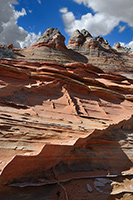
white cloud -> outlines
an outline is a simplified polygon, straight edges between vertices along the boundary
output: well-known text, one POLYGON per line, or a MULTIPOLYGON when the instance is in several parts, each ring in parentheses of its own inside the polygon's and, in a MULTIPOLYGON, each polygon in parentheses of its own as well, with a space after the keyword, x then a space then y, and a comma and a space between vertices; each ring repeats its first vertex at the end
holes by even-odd
POLYGON ((130 42, 126 44, 122 42, 120 42, 121 46, 125 47, 130 48, 133 50, 133 40, 131 41, 130 42))
MULTIPOLYGON (((26 11, 23 7, 21 11, 16 11, 13 5, 11 4, 17 4, 17 1, 15 0, 0 0, 0 44, 5 45, 7 45, 11 43, 16 47, 22 47, 22 45, 23 43, 23 46, 27 46, 27 44, 32 44, 32 40, 35 41, 35 33, 29 33, 26 31, 21 27, 17 25, 17 22, 20 16, 21 17, 27 15, 26 11), (27 39, 28 37, 29 41, 28 43, 27 39)), ((36 37, 37 39, 40 35, 39 33, 36 37)))
POLYGON ((82 15, 81 19, 79 20, 77 20, 72 12, 68 12, 64 14, 63 14, 62 18, 63 18, 64 23, 66 27, 66 32, 70 35, 77 29, 79 29, 80 30, 85 28, 86 29, 93 35, 97 36, 98 35, 106 35, 111 32, 112 29, 119 24, 119 20, 116 20, 116 18, 112 17, 107 14, 96 13, 94 16, 90 13, 85 14, 87 15, 82 15))
POLYGON ((87 0, 72 0, 74 1, 78 3, 78 4, 82 4, 82 3, 87 6, 88 4, 89 6, 89 1, 87 0))
POLYGON ((77 29, 76 27, 76 23, 75 25, 76 21, 75 17, 72 12, 68 12, 64 14, 63 14, 62 18, 63 16, 63 20, 65 24, 66 28, 66 32, 70 35, 77 29))
POLYGON ((41 4, 41 0, 37 0, 39 4, 41 4))
POLYGON ((62 13, 67 13, 68 11, 67 7, 63 7, 65 8, 61 8, 59 11, 62 13))
POLYGON ((41 32, 39 32, 37 36, 35 33, 29 33, 23 42, 21 40, 20 43, 21 48, 28 47, 30 46, 37 41, 38 38, 41 37, 41 32))
POLYGON ((23 7, 21 12, 19 11, 14 11, 14 17, 13 15, 14 19, 18 20, 17 19, 21 16, 27 15, 26 11, 23 7))
POLYGON ((119 26, 119 32, 123 32, 124 31, 126 27, 124 26, 119 26))
MULTIPOLYGON (((114 27, 118 26, 120 21, 122 21, 128 23, 128 25, 132 27, 133 25, 133 1, 131 0, 104 0, 94 0, 72 0, 79 4, 83 4, 94 11, 94 15, 93 16, 90 12, 82 16, 81 19, 77 20, 73 13, 68 11, 64 13, 62 15, 64 23, 66 27, 66 32, 71 35, 73 31, 77 29, 81 30, 83 28, 87 29, 92 35, 106 35, 110 33, 114 28, 114 27)), ((119 29, 122 31, 122 28, 119 29)), ((124 26, 123 29, 124 31, 124 26)))

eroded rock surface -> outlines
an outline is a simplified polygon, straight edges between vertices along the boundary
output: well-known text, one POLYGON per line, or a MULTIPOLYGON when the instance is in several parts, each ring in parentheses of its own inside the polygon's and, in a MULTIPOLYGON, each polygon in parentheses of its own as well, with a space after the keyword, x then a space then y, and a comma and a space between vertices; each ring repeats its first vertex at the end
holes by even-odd
POLYGON ((98 36, 94 38, 91 35, 88 31, 84 30, 78 31, 80 30, 76 30, 70 38, 68 42, 68 49, 71 49, 81 54, 87 58, 89 63, 90 63, 101 68, 105 71, 128 71, 132 71, 133 62, 133 58, 132 55, 129 50, 120 46, 120 43, 116 43, 114 50, 110 45, 106 39, 105 40, 100 36, 98 36))
POLYGON ((34 45, 26 49, 14 49, 13 59, 0 59, 0 187, 0 199, 9 200, 9 195, 11 200, 20 199, 20 200, 59 199, 70 199, 74 200, 89 199, 131 199, 133 191, 133 137, 133 92, 132 65, 126 69, 120 66, 114 70, 113 71, 110 64, 107 70, 105 66, 100 68, 88 62, 88 58, 79 51, 79 47, 89 40, 94 44, 95 40, 98 45, 108 45, 108 42, 99 37, 95 39, 86 31, 78 32, 79 38, 72 43, 71 49, 76 44, 76 50, 71 50, 64 46, 64 38, 58 30, 49 28, 44 34, 34 45))
POLYGON ((52 28, 48 28, 44 33, 37 41, 33 46, 46 46, 58 49, 64 49, 66 48, 65 43, 65 37, 57 30, 59 29, 52 28))
POLYGON ((22 60, 36 61, 43 62, 51 62, 63 64, 75 62, 80 62, 92 64, 101 68, 103 71, 108 72, 114 72, 119 71, 132 72, 133 60, 133 58, 132 53, 120 52, 115 49, 111 48, 110 45, 106 39, 104 40, 102 37, 98 36, 94 39, 89 32, 84 29, 80 31, 76 30, 69 40, 67 48, 65 45, 65 39, 64 37, 57 29, 53 28, 48 28, 35 44, 28 48, 22 49, 15 49, 14 47, 13 52, 14 52, 13 57, 22 60))

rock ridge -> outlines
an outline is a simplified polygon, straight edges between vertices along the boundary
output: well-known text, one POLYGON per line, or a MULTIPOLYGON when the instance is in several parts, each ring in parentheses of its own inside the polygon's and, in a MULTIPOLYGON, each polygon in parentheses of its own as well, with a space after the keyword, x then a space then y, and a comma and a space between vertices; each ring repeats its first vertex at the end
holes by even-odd
POLYGON ((33 61, 38 61, 58 63, 65 64, 65 63, 80 62, 92 64, 99 67, 105 71, 107 72, 112 71, 110 72, 121 71, 132 72, 133 60, 132 54, 130 52, 124 51, 121 52, 111 47, 107 40, 105 40, 100 36, 95 37, 97 38, 93 38, 90 33, 86 30, 84 29, 80 31, 76 30, 70 38, 67 47, 65 45, 65 37, 57 30, 59 29, 52 28, 48 28, 44 33, 38 40, 37 42, 30 47, 25 49, 14 49, 13 52, 14 52, 13 57, 17 59, 33 61))

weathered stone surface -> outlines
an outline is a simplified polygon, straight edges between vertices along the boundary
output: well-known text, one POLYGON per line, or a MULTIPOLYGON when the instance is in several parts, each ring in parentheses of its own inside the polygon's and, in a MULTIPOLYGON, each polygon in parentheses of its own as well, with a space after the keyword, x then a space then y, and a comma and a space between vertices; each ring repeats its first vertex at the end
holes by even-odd
POLYGON ((62 64, 67 63, 76 62, 80 62, 87 63, 88 61, 88 59, 86 57, 79 53, 69 49, 66 48, 64 41, 65 41, 65 37, 56 29, 52 28, 48 28, 45 32, 31 47, 24 49, 14 49, 14 57, 18 59, 25 60, 45 62, 62 63, 62 64))
MULTIPOLYGON (((35 156, 17 156, 6 166, 1 175, 0 180, 1 184, 5 184, 10 183, 10 186, 17 188, 22 187, 26 188, 35 186, 39 187, 43 186, 44 188, 50 186, 54 188, 57 183, 63 187, 61 188, 65 188, 65 195, 67 192, 67 196, 75 198, 91 197, 86 191, 83 193, 86 187, 85 188, 85 184, 87 180, 91 186, 93 184, 95 189, 90 195, 96 196, 98 191, 98 199, 107 199, 112 196, 119 194, 123 192, 132 192, 132 181, 131 177, 132 169, 132 146, 128 140, 130 136, 130 141, 131 139, 132 129, 123 130, 123 125, 133 123, 133 118, 129 119, 131 120, 121 122, 117 125, 113 125, 105 130, 98 131, 92 132, 88 137, 83 139, 79 139, 73 146, 46 145, 45 146, 40 154, 35 156), (79 189, 77 193, 73 193, 70 189, 74 188, 73 181, 80 185, 79 189), (121 171, 130 169, 129 176, 128 178, 122 177, 121 171), (115 184, 120 185, 115 190, 115 184), (123 181, 125 183, 115 183, 116 181, 119 182, 123 181), (124 138, 126 142, 122 144, 124 138), (127 149, 126 144, 128 147, 127 149)), ((54 193, 50 195, 54 198, 54 193)), ((50 199, 48 195, 46 199, 50 199)), ((44 197, 46 194, 44 191, 44 197)))
MULTIPOLYGON (((68 43, 68 46, 66 47, 64 42, 65 40, 64 36, 56 29, 54 28, 49 28, 45 32, 42 37, 39 38, 37 42, 30 47, 28 48, 23 49, 19 49, 13 48, 13 53, 12 57, 22 60, 36 61, 43 62, 58 63, 63 64, 67 63, 80 62, 92 64, 99 67, 105 71, 106 72, 110 72, 120 71, 131 72, 132 70, 133 62, 133 58, 132 53, 119 52, 114 49, 110 47, 110 45, 106 39, 105 41, 102 37, 98 36, 95 38, 92 37, 89 32, 84 29, 80 31, 78 30, 77 29, 71 37, 68 43)), ((8 55, 4 56, 5 57, 8 55)))
MULTIPOLYGON (((0 59, 0 187, 0 199, 9 200, 9 195, 11 200, 20 199, 20 200, 59 199, 74 199, 72 200, 91 199, 103 200, 110 199, 126 199, 126 194, 130 198, 132 193, 133 157, 133 148, 132 144, 133 128, 133 94, 132 65, 126 69, 121 66, 117 67, 115 62, 115 70, 110 63, 107 69, 103 64, 100 68, 90 63, 103 62, 103 58, 89 55, 93 62, 86 55, 64 47, 64 39, 57 29, 50 28, 36 44, 29 48, 25 49, 13 49, 15 59, 0 59)), ((87 46, 89 41, 93 50, 98 49, 99 52, 109 43, 100 37, 94 38, 86 31, 76 32, 80 35, 75 41, 80 51, 83 45, 84 47, 83 51, 87 46)), ((116 58, 114 53, 110 62, 116 58)), ((120 64, 120 57, 117 57, 118 63, 120 64)))
POLYGON ((90 54, 95 53, 94 55, 99 55, 96 53, 100 53, 103 51, 108 52, 106 53, 110 53, 114 51, 112 50, 111 52, 111 48, 107 41, 108 40, 105 40, 101 37, 99 36, 95 38, 93 38, 89 32, 84 29, 80 31, 78 30, 75 31, 69 40, 67 48, 75 50, 83 54, 90 54), (102 51, 100 52, 99 52, 100 49, 102 51), (92 51, 93 49, 93 53, 92 51))
POLYGON ((133 62, 132 55, 128 50, 129 49, 121 47, 119 43, 116 44, 114 49, 112 48, 111 47, 107 40, 105 40, 100 36, 95 37, 97 38, 93 38, 88 31, 84 30, 78 31, 80 30, 76 30, 70 38, 68 42, 68 49, 71 49, 85 56, 88 60, 88 62, 103 69, 105 71, 123 71, 132 71, 133 62), (82 34, 85 32, 87 34, 82 34), (119 48, 116 47, 119 45, 119 48))
POLYGON ((66 47, 64 41, 65 43, 65 37, 57 30, 59 29, 52 28, 48 28, 44 33, 37 41, 33 46, 46 46, 58 49, 65 49, 66 47))

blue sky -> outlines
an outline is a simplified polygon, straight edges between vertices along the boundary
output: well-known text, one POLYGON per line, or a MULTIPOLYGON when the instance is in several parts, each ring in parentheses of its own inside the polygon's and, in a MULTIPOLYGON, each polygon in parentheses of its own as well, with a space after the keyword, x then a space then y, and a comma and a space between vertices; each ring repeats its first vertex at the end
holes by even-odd
POLYGON ((82 29, 84 28, 90 32, 94 36, 100 35, 107 39, 109 43, 113 46, 117 42, 121 42, 129 47, 133 48, 133 0, 82 0, 5 0, 0 0, 0 10, 4 7, 4 11, 0 15, 0 43, 14 43, 15 46, 28 46, 35 42, 45 31, 49 27, 58 28, 61 33, 66 37, 66 45, 72 33, 77 29, 82 29), (8 14, 5 13, 8 12, 8 14))

